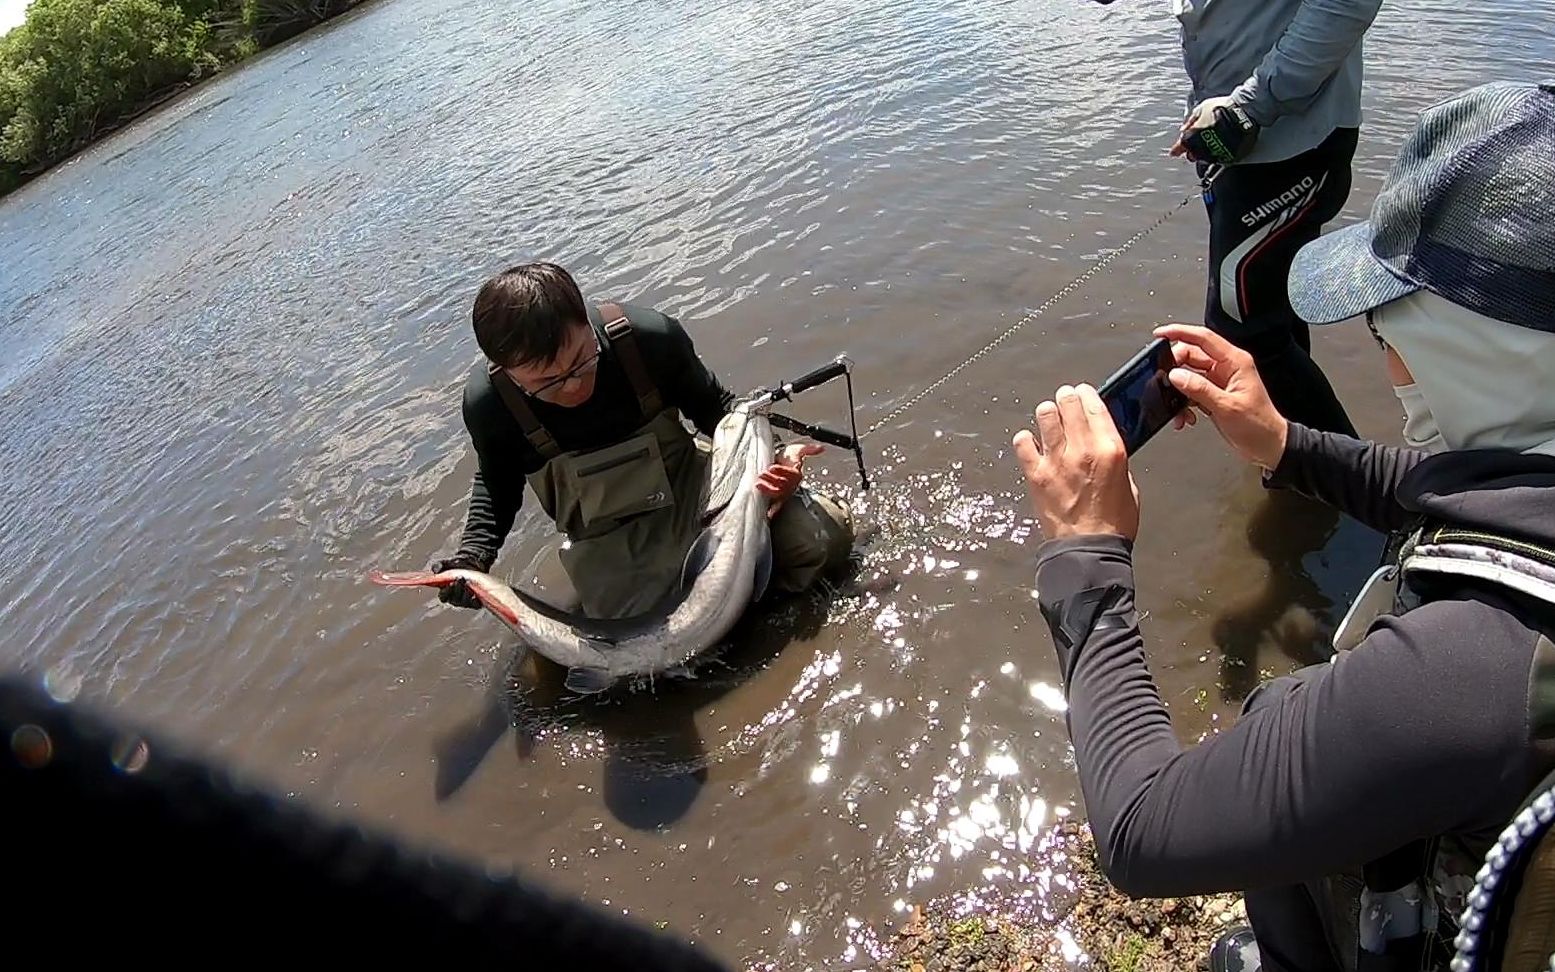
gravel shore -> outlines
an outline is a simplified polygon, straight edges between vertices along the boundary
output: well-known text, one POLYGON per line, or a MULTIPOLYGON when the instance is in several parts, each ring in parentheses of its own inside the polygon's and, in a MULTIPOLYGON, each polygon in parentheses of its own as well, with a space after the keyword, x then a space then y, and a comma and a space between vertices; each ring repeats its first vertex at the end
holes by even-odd
POLYGON ((913 907, 902 925, 881 936, 884 956, 874 968, 894 972, 1065 972, 1080 967, 1116 972, 1177 972, 1207 968, 1206 957, 1213 942, 1225 929, 1247 922, 1241 896, 1233 894, 1165 899, 1131 899, 1113 889, 1095 866, 1095 848, 1087 827, 1078 823, 1065 823, 1055 840, 1072 867, 1072 906, 1056 922, 1037 922, 992 911, 963 914, 933 902, 913 907))

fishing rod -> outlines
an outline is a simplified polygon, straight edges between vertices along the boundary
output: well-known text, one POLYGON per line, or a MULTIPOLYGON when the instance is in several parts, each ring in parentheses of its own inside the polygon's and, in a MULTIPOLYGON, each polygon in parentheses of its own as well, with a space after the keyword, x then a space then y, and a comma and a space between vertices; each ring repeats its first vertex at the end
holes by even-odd
POLYGON ((771 424, 821 442, 850 450, 855 456, 863 492, 869 490, 869 481, 861 441, 856 424, 856 409, 852 379, 853 361, 845 355, 839 355, 834 360, 790 381, 782 382, 772 388, 757 390, 747 404, 749 408, 766 411, 771 424), (798 420, 790 416, 770 411, 771 406, 780 401, 792 401, 795 396, 840 377, 845 378, 848 397, 851 434, 798 420))

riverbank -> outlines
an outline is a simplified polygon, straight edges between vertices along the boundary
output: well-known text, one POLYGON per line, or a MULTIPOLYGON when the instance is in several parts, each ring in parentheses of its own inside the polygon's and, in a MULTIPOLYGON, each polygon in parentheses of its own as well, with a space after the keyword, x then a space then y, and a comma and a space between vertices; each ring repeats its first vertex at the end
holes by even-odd
POLYGON ((362 5, 367 0, 33 0, 22 24, 0 36, 0 196, 12 191, 169 100, 261 52, 362 5))
POLYGON ((1206 968, 1209 949, 1221 932, 1247 921, 1241 896, 1233 894, 1165 899, 1131 899, 1112 888, 1095 865, 1095 845, 1085 824, 1066 822, 1055 836, 1054 853, 1071 864, 1072 905, 1060 920, 1050 923, 992 911, 969 912, 947 901, 915 906, 902 926, 881 937, 883 954, 875 968, 880 972, 1068 972, 1077 958, 1084 955, 1098 972, 1177 972, 1206 968))

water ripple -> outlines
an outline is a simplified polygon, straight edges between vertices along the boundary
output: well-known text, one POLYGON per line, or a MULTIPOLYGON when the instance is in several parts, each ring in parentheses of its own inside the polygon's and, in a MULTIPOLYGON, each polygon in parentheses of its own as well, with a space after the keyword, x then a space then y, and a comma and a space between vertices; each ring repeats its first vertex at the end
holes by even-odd
MULTIPOLYGON (((1191 190, 1190 172, 1163 157, 1186 97, 1174 27, 1161 5, 992 0, 531 4, 519 18, 504 4, 379 3, 264 55, 145 118, 0 202, 0 327, 8 349, 0 365, 0 619, 8 662, 196 741, 300 797, 503 865, 543 871, 559 886, 702 939, 731 960, 832 968, 853 961, 865 928, 928 896, 1006 891, 1050 901, 1046 835, 1076 805, 1059 678, 1030 589, 1032 535, 1005 445, 1033 402, 1061 381, 1101 377, 1140 343, 1144 323, 1202 308, 1202 215, 1191 210, 869 443, 878 489, 857 496, 846 455, 816 461, 815 480, 854 500, 862 528, 857 577, 830 599, 781 607, 699 678, 601 707, 529 699, 525 753, 498 746, 453 800, 434 800, 434 742, 478 711, 490 680, 506 678, 512 651, 492 620, 364 584, 367 568, 423 566, 457 538, 474 467, 457 409, 464 374, 478 354, 467 323, 474 289, 485 275, 521 259, 552 258, 574 267, 590 296, 652 302, 683 319, 707 361, 736 389, 790 377, 845 350, 857 360, 862 424, 913 394, 1191 190), (660 826, 641 826, 622 808, 684 802, 660 826)), ((1219 453, 1155 449, 1136 469, 1152 526, 1136 551, 1163 694, 1176 705, 1203 692, 1219 580, 1267 572, 1240 527, 1255 488, 1219 453)), ((1542 4, 1417 2, 1386 6, 1369 38, 1367 113, 1350 212, 1362 212, 1414 111, 1477 80, 1545 74, 1555 43, 1555 14, 1542 4)), ((1392 397, 1374 381, 1363 335, 1323 335, 1318 353, 1357 412, 1384 432, 1397 429, 1392 397)), ((518 570, 546 541, 531 502, 501 562, 518 570)), ((842 396, 829 388, 796 406, 804 417, 838 422, 842 396)), ((1211 731, 1221 713, 1177 705, 1184 734, 1211 731)))

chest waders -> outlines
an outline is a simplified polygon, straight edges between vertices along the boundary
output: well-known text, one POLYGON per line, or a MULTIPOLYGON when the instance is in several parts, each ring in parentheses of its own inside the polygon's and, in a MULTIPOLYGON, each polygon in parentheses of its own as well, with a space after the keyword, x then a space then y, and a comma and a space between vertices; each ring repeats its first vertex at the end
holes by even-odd
MULTIPOLYGON (((1474 913, 1476 874, 1483 878, 1497 838, 1451 835, 1412 842, 1364 866, 1359 873, 1325 878, 1322 897, 1336 912, 1328 923, 1345 968, 1357 972, 1409 972, 1450 967, 1455 941, 1462 942, 1461 920, 1474 913)), ((1555 551, 1489 533, 1432 525, 1417 530, 1403 543, 1397 563, 1377 570, 1335 632, 1335 649, 1351 650, 1381 613, 1402 614, 1428 601, 1407 581, 1466 577, 1508 588, 1545 605, 1548 617, 1555 618, 1555 551)), ((1544 767, 1555 766, 1555 643, 1540 635, 1535 652, 1528 705, 1531 742, 1544 767)), ((1555 894, 1548 886, 1538 893, 1547 897, 1555 894)))
POLYGON ((594 450, 564 452, 536 416, 525 395, 500 368, 490 368, 492 382, 530 444, 546 462, 526 479, 546 512, 567 539, 558 556, 577 593, 584 613, 594 618, 619 618, 643 612, 655 606, 678 579, 685 555, 700 526, 710 451, 682 425, 677 408, 666 407, 644 364, 630 324, 617 304, 604 304, 589 310, 590 326, 603 328, 603 343, 623 369, 638 402, 641 424, 619 442, 594 450))

